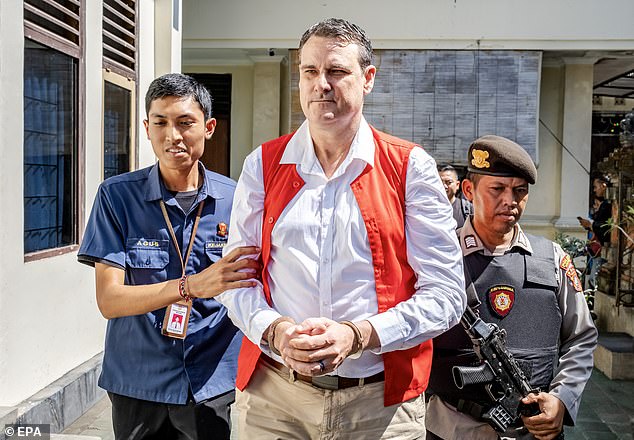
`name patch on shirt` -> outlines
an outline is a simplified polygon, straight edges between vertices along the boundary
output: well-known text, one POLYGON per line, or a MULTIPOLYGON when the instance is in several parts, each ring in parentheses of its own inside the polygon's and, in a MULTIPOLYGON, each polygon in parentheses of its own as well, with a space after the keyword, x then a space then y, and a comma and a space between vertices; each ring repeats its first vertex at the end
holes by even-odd
POLYGON ((226 241, 210 241, 206 242, 205 247, 208 250, 218 250, 218 249, 222 250, 226 244, 226 241))
POLYGON ((157 240, 147 240, 139 239, 135 244, 136 247, 147 248, 156 248, 160 247, 160 242, 157 240))

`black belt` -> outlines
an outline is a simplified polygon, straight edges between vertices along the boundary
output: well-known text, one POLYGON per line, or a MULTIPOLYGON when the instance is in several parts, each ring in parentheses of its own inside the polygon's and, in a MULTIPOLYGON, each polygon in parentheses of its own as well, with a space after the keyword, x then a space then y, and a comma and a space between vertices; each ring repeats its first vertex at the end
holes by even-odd
POLYGON ((262 354, 260 359, 270 366, 281 372, 283 376, 289 377, 292 375, 295 379, 309 384, 317 388, 329 390, 339 390, 384 381, 384 373, 383 371, 371 376, 363 378, 351 378, 333 375, 315 376, 305 376, 293 371, 283 364, 275 360, 264 354, 262 354))

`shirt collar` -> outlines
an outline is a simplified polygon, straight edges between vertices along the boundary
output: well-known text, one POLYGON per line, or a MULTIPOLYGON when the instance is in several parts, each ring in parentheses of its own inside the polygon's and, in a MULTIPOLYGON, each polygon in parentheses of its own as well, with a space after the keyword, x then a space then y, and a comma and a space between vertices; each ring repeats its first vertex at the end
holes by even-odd
POLYGON ((514 228, 514 236, 509 246, 507 247, 498 246, 493 252, 489 251, 484 245, 473 227, 471 221, 472 217, 471 216, 466 219, 463 227, 459 230, 459 239, 463 255, 466 256, 478 251, 485 255, 494 256, 502 255, 515 247, 522 248, 532 255, 533 251, 528 239, 522 230, 519 224, 516 224, 514 228))
MULTIPOLYGON (((281 164, 295 164, 300 165, 302 172, 310 173, 317 164, 317 158, 314 149, 314 145, 310 134, 309 123, 305 120, 288 143, 280 161, 281 164)), ((375 146, 373 134, 369 125, 366 120, 362 116, 359 128, 351 144, 347 162, 356 159, 362 160, 371 166, 374 165, 375 146)))
MULTIPOLYGON (((147 179, 145 201, 153 201, 162 199, 167 202, 173 198, 170 192, 166 188, 160 176, 159 164, 157 161, 151 168, 147 179)), ((222 193, 218 190, 212 179, 208 178, 204 165, 199 161, 198 163, 199 171, 204 177, 203 184, 199 193, 197 201, 198 202, 205 199, 209 196, 215 199, 222 199, 223 197, 222 193)))

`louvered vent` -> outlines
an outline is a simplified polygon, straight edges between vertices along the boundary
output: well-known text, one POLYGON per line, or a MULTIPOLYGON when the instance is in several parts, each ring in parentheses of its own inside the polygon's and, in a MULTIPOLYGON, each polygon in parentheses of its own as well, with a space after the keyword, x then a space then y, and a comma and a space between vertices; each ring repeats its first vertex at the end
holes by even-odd
POLYGON ((81 0, 24 0, 24 9, 25 35, 29 38, 48 44, 53 47, 78 57, 80 50, 80 40, 81 4, 81 0))
POLYGON ((103 0, 103 47, 104 67, 109 68, 114 71, 125 76, 134 78, 135 74, 136 58, 136 0, 103 0))

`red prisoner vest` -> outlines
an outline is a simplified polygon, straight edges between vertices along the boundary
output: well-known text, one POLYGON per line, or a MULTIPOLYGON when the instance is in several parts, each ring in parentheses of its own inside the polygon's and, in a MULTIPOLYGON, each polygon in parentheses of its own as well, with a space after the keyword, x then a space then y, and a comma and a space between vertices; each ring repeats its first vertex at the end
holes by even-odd
MULTIPOLYGON (((366 227, 373 263, 379 314, 410 298, 415 291, 416 275, 407 262, 405 230, 405 185, 409 154, 415 145, 372 129, 375 145, 374 167, 368 165, 351 185, 366 227)), ((292 134, 262 144, 263 179, 265 191, 261 253, 263 269, 262 280, 267 303, 271 304, 271 295, 268 283, 267 269, 271 248, 271 232, 279 216, 305 183, 297 172, 295 164, 280 164, 281 157, 292 134)), ((430 372, 432 353, 432 344, 430 340, 407 350, 399 350, 383 354, 385 377, 384 404, 388 406, 406 401, 419 395, 426 389, 430 372)), ((240 351, 236 387, 242 391, 247 385, 261 353, 260 348, 245 337, 240 351)))

